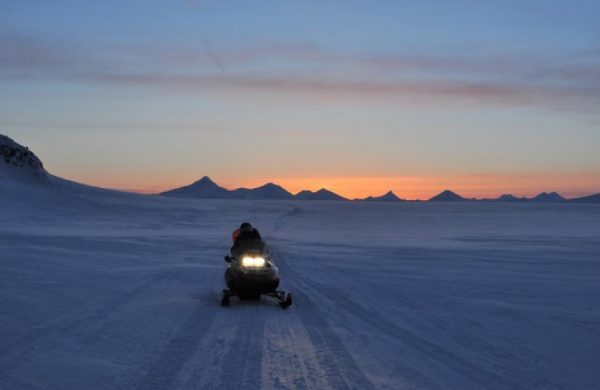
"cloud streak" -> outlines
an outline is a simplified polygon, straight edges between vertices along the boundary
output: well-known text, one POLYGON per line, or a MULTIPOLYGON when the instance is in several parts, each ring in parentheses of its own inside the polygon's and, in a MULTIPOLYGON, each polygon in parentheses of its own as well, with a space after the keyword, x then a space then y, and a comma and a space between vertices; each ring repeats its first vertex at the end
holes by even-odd
POLYGON ((311 45, 274 45, 240 49, 216 50, 206 39, 199 48, 188 48, 161 46, 106 46, 97 50, 63 45, 13 34, 0 34, 0 77, 5 80, 19 81, 34 79, 81 83, 91 83, 123 88, 128 87, 160 88, 183 93, 203 93, 217 91, 240 91, 283 94, 291 96, 321 96, 337 98, 399 98, 422 102, 443 100, 448 102, 463 101, 494 105, 531 105, 554 109, 573 109, 593 112, 600 101, 600 52, 591 50, 550 66, 545 58, 535 60, 533 56, 518 58, 503 56, 480 58, 383 55, 361 55, 328 52, 311 45))

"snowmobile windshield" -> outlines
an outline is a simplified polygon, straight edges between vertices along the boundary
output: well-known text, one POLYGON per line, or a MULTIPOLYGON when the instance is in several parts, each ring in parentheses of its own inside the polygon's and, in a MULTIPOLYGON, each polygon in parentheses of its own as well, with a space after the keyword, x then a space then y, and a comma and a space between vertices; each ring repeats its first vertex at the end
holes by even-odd
POLYGON ((240 241, 233 246, 231 252, 232 256, 236 258, 241 259, 246 256, 255 257, 259 256, 262 257, 267 257, 267 248, 266 244, 263 240, 259 239, 250 239, 246 240, 240 241))

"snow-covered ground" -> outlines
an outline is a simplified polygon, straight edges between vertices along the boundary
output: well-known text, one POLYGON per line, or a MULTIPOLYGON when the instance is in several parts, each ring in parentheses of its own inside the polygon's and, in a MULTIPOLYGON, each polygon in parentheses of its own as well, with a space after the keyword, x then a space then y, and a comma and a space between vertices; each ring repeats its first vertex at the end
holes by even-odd
POLYGON ((567 204, 432 204, 192 200, 124 194, 80 188, 52 177, 48 184, 0 184, 0 389, 133 389, 137 388, 226 389, 283 388, 334 389, 404 388, 447 389, 593 389, 600 385, 600 206, 567 204), (231 230, 244 220, 252 221, 270 241, 283 278, 282 287, 294 294, 294 306, 285 311, 266 299, 259 302, 233 302, 227 309, 218 306, 231 230))

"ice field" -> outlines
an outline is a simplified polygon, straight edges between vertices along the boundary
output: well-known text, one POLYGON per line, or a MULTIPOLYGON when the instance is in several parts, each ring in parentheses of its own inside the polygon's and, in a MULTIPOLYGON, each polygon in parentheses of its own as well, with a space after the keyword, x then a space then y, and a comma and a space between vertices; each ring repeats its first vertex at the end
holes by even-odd
POLYGON ((0 389, 138 389, 251 389, 372 389, 593 389, 600 384, 600 205, 550 204, 355 203, 347 202, 189 200, 128 194, 85 188, 53 178, 51 186, 0 180, 0 389), (231 231, 246 219, 259 228, 271 246, 282 277, 282 287, 294 295, 294 305, 284 311, 268 299, 241 302, 234 298, 228 308, 218 306, 231 231))

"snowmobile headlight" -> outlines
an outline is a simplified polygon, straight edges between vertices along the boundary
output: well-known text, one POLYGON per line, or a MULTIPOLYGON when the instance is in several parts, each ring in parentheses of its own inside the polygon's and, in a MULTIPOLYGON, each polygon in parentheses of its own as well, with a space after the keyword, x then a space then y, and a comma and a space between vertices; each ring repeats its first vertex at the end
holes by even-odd
POLYGON ((261 257, 249 257, 247 256, 242 258, 242 265, 246 267, 261 267, 265 265, 265 259, 261 257))

